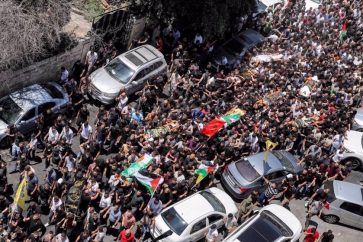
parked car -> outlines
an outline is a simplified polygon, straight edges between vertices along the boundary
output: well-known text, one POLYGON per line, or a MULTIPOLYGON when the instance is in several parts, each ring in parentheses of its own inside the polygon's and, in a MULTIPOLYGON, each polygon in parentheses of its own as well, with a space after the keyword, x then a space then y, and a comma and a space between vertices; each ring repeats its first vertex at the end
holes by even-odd
POLYGON ((298 163, 297 159, 289 152, 282 150, 274 150, 268 152, 267 160, 264 162, 265 151, 239 160, 228 165, 223 172, 221 180, 222 184, 235 199, 243 199, 253 190, 265 190, 265 184, 262 176, 264 176, 270 181, 278 184, 289 174, 296 174, 301 172, 302 168, 298 163))
POLYGON ((352 169, 357 170, 361 169, 363 166, 363 132, 353 131, 355 130, 351 130, 347 132, 347 136, 344 140, 343 151, 344 151, 343 156, 343 161, 345 162, 350 161, 352 166, 352 169))
POLYGON ((123 86, 129 94, 131 94, 142 89, 148 80, 150 80, 159 75, 166 75, 167 67, 163 54, 151 45, 143 45, 120 55, 113 59, 106 65, 94 71, 90 76, 91 83, 88 91, 93 98, 105 104, 111 104, 118 95, 123 86))
POLYGON ((155 219, 155 229, 151 229, 151 234, 154 239, 168 233, 171 234, 160 241, 167 242, 184 242, 197 241, 205 237, 205 233, 212 224, 216 224, 218 229, 223 226, 223 219, 230 213, 237 215, 237 208, 233 200, 223 191, 217 188, 209 188, 211 189, 204 190, 194 194, 167 208, 159 215, 155 219))
POLYGON ((241 60, 248 50, 263 42, 264 38, 260 33, 251 29, 249 29, 242 32, 230 39, 219 47, 214 51, 212 53, 212 63, 214 66, 221 65, 233 66, 241 60))
POLYGON ((360 132, 363 132, 363 107, 357 109, 357 112, 353 120, 353 122, 352 129, 360 132))
POLYGON ((36 120, 40 115, 44 113, 50 108, 55 113, 61 112, 67 105, 69 101, 69 97, 62 87, 54 82, 43 84, 37 84, 26 87, 0 99, 0 146, 3 148, 10 146, 11 140, 7 135, 6 131, 9 125, 14 125, 21 133, 25 134, 29 133, 36 125, 36 120))
POLYGON ((264 207, 241 225, 227 237, 222 242, 249 242, 253 241, 258 242, 276 242, 289 241, 294 242, 298 241, 302 231, 302 226, 301 224, 294 214, 293 214, 285 208, 279 205, 275 204, 271 204, 264 207))
POLYGON ((339 222, 339 223, 355 227, 363 230, 363 187, 359 185, 343 181, 334 180, 326 182, 323 186, 324 189, 329 188, 330 190, 328 196, 329 208, 324 207, 322 211, 322 218, 325 222, 333 224, 339 222))

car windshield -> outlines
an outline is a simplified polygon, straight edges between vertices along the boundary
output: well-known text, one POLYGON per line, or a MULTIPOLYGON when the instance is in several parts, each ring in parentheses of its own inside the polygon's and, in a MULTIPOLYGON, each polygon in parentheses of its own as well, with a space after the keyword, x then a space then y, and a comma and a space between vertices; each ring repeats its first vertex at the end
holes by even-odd
POLYGON ((223 47, 227 52, 233 54, 237 53, 239 55, 242 53, 245 47, 244 45, 235 39, 233 39, 230 41, 225 45, 223 47))
POLYGON ((55 86, 48 84, 42 84, 41 87, 45 89, 52 98, 57 98, 61 99, 65 97, 63 95, 55 86))
POLYGON ((254 221, 252 225, 248 227, 245 231, 238 236, 238 241, 243 242, 257 241, 262 242, 268 242, 275 241, 283 237, 289 237, 293 235, 292 231, 278 218, 270 212, 265 210, 266 211, 261 212, 260 217, 254 221))
MULTIPOLYGON (((277 157, 281 164, 284 168, 291 172, 295 172, 294 166, 292 164, 293 161, 289 160, 292 159, 297 160, 294 157, 285 151, 271 151, 271 153, 277 157)), ((297 161, 294 162, 297 163, 297 161)))
POLYGON ((180 216, 176 211, 174 208, 170 208, 162 213, 161 216, 165 222, 173 232, 179 235, 183 232, 188 225, 180 216))
POLYGON ((260 175, 246 158, 235 163, 236 167, 239 172, 243 177, 245 179, 250 182, 254 181, 255 180, 260 177, 260 175))
POLYGON ((313 2, 319 4, 321 3, 321 0, 310 0, 313 2))
POLYGON ((112 76, 120 82, 124 84, 128 83, 128 82, 133 75, 134 73, 134 71, 128 67, 125 63, 123 63, 120 59, 116 58, 108 64, 105 68, 106 71, 112 76))
POLYGON ((8 124, 14 124, 19 118, 23 112, 23 111, 10 97, 6 97, 6 98, 0 101, 0 118, 8 124))
POLYGON ((214 210, 219 212, 224 213, 226 212, 225 208, 221 202, 211 193, 207 191, 203 191, 199 193, 210 203, 214 210))

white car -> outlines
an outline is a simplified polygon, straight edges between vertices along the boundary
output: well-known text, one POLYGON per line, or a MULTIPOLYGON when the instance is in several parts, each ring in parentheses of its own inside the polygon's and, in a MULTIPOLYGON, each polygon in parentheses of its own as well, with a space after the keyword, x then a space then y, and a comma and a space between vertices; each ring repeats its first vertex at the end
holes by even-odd
POLYGON ((352 165, 352 169, 357 170, 357 169, 361 169, 363 166, 363 132, 360 132, 351 130, 347 132, 347 136, 344 140, 344 147, 343 152, 344 150, 343 157, 343 161, 350 161, 352 165))
POLYGON ((194 242, 204 238, 208 229, 212 224, 216 224, 218 229, 223 226, 223 219, 230 213, 236 215, 238 210, 233 200, 223 191, 217 188, 210 188, 194 194, 184 199, 162 211, 162 213, 155 218, 155 228, 150 230, 153 238, 164 237, 164 238, 157 241, 168 242, 194 242))
POLYGON ((302 226, 296 216, 282 206, 274 204, 272 204, 262 208, 262 209, 258 211, 249 219, 241 225, 233 232, 227 237, 222 242, 275 242, 289 241, 294 242, 299 240, 302 230, 302 226))

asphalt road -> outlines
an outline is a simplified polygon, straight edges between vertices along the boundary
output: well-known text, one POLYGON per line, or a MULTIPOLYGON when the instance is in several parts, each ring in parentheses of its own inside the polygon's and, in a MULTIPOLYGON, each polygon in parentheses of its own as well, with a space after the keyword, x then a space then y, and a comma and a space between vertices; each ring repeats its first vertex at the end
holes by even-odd
MULTIPOLYGON (((353 242, 360 241, 363 237, 363 230, 358 230, 358 229, 339 224, 328 224, 315 216, 311 219, 318 224, 318 230, 321 234, 331 228, 335 236, 334 242, 353 242)), ((303 226, 305 222, 306 210, 304 206, 305 200, 294 200, 290 202, 290 206, 291 210, 297 217, 301 222, 303 226)), ((44 163, 40 163, 36 164, 31 163, 36 172, 41 184, 44 180, 45 176, 44 163)), ((363 173, 353 171, 347 179, 350 182, 358 184, 363 180, 363 173)), ((9 150, 0 150, 1 155, 8 165, 8 171, 12 171, 14 163, 10 161, 9 150)), ((19 181, 19 172, 14 174, 8 174, 8 180, 9 184, 13 184, 15 190, 19 181)), ((98 108, 96 105, 92 105, 88 105, 91 114, 90 117, 90 124, 93 124, 98 108)), ((74 151, 79 151, 79 141, 78 137, 75 137, 73 144, 74 151)), ((48 216, 42 216, 43 223, 48 223, 48 216)), ((104 242, 113 241, 113 237, 107 236, 104 242)), ((49 226, 46 230, 54 230, 54 226, 49 226)), ((38 156, 42 156, 42 154, 39 150, 38 156)), ((303 235, 300 237, 303 238, 303 235)))

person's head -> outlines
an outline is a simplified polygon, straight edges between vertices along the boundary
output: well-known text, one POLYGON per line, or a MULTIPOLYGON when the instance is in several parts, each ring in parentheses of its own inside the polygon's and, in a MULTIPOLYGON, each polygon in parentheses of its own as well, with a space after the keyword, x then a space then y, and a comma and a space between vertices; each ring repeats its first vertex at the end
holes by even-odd
POLYGON ((62 72, 66 71, 66 68, 63 66, 62 65, 61 70, 62 72))

